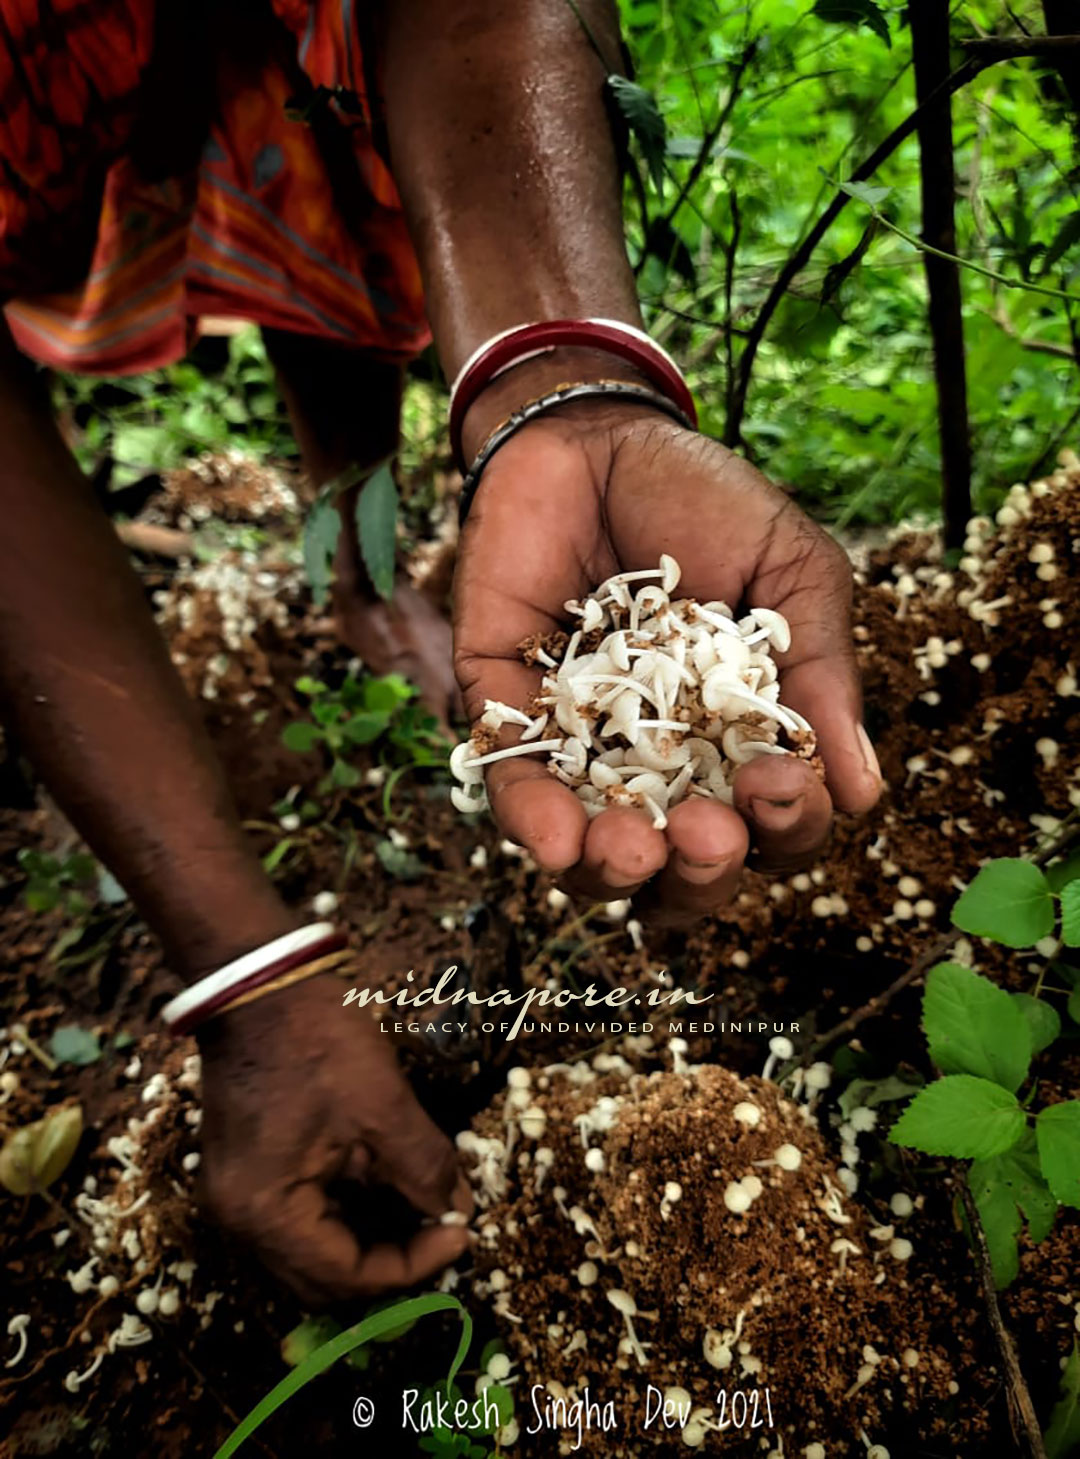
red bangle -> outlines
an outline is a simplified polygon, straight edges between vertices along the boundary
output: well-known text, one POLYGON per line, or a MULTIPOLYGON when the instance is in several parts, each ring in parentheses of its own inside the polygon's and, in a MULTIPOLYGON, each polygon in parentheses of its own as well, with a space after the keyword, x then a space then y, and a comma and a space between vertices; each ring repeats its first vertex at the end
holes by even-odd
POLYGON ((596 348, 634 365, 652 386, 667 396, 696 427, 697 413, 691 392, 673 359, 642 331, 621 321, 600 319, 546 321, 517 326, 497 335, 479 347, 464 364, 451 389, 449 420, 450 441, 456 464, 464 472, 465 464, 462 447, 462 430, 466 414, 483 390, 502 374, 536 356, 561 347, 596 348))
MULTIPOLYGON (((213 988, 181 1012, 170 1017, 170 1004, 163 1013, 170 1033, 180 1036, 190 1032, 242 995, 276 979, 293 970, 344 948, 349 940, 344 932, 334 931, 276 958, 246 975, 230 982, 228 986, 213 988)), ((196 984, 188 993, 193 993, 201 986, 196 984)), ((173 1004, 181 1003, 179 998, 173 1004)))

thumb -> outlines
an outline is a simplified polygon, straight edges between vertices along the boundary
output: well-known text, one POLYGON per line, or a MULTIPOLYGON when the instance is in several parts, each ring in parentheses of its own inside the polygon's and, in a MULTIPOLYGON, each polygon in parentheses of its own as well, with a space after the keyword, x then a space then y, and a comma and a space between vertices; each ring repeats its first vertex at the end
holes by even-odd
POLYGON ((373 1142, 375 1158, 373 1172, 377 1179, 393 1186, 422 1214, 437 1217, 452 1209, 471 1214, 472 1200, 453 1144, 428 1116, 406 1084, 405 1092, 386 1125, 373 1142))

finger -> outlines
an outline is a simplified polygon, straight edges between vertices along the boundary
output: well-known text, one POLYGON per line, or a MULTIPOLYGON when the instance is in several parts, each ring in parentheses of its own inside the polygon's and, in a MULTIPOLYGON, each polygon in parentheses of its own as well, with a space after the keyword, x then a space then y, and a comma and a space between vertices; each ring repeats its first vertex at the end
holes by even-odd
POLYGON ((385 1123, 364 1141, 373 1147, 372 1179, 394 1186, 418 1211, 430 1216, 439 1216, 455 1207, 455 1197, 460 1198, 460 1166, 454 1146, 423 1110, 403 1078, 401 1094, 386 1111, 385 1123))
POLYGON ((737 771, 734 783, 734 802, 736 810, 746 820, 757 855, 754 868, 774 871, 795 870, 825 843, 831 821, 832 807, 827 789, 810 764, 791 756, 761 755, 737 771))
POLYGON ((274 1230, 260 1233, 258 1244, 265 1260, 306 1302, 323 1303, 353 1296, 374 1295, 398 1286, 408 1286, 434 1274, 458 1258, 468 1246, 468 1233, 460 1227, 425 1227, 402 1247, 382 1243, 363 1252, 352 1232, 330 1212, 324 1189, 316 1182, 302 1182, 288 1189, 278 1204, 274 1230))
POLYGON ((861 720, 861 706, 855 664, 847 655, 835 655, 822 659, 801 663, 781 673, 781 700, 802 714, 813 727, 819 751, 826 769, 826 785, 836 809, 853 814, 865 814, 876 804, 882 789, 882 777, 878 760, 861 720))
POLYGON ((589 822, 580 863, 562 879, 562 886, 575 897, 595 901, 609 901, 632 896, 640 886, 663 867, 668 858, 668 846, 663 833, 654 828, 647 812, 627 807, 611 807, 589 822))
MULTIPOLYGON (((492 812, 503 834, 525 847, 542 868, 557 874, 576 864, 583 855, 588 819, 583 805, 567 786, 557 781, 546 768, 547 755, 540 749, 536 754, 510 758, 491 764, 486 771, 486 785, 492 812)), ((519 662, 497 659, 463 668, 459 657, 459 672, 463 672, 467 705, 474 719, 483 711, 484 699, 492 698, 516 707, 527 706, 540 686, 541 674, 519 662)), ((519 740, 519 731, 507 729, 500 738, 500 748, 519 740)))
POLYGON ((749 836, 745 822, 734 809, 716 801, 695 797, 673 808, 669 814, 666 835, 670 856, 656 886, 656 893, 662 913, 669 919, 690 920, 716 911, 728 902, 734 894, 749 846, 749 836))

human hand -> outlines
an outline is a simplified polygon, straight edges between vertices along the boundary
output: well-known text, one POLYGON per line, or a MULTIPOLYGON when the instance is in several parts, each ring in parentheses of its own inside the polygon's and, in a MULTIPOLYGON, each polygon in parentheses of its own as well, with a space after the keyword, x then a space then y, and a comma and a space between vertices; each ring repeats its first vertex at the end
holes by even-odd
POLYGON ((760 869, 784 873, 810 860, 827 837, 832 811, 866 812, 880 793, 880 771, 860 718, 860 697, 850 631, 851 571, 844 552, 756 469, 722 446, 635 405, 588 402, 536 420, 501 448, 485 471, 461 544, 455 586, 455 665, 471 721, 479 717, 488 698, 523 707, 537 689, 541 673, 522 664, 515 648, 527 635, 547 633, 565 623, 564 601, 585 595, 614 572, 653 566, 668 552, 683 568, 679 591, 699 599, 768 607, 783 613, 792 627, 792 648, 778 657, 782 700, 813 724, 826 770, 825 785, 803 759, 764 755, 738 770, 733 807, 697 797, 672 809, 665 831, 655 830, 646 812, 612 807, 589 822, 582 803, 530 756, 504 760, 487 768, 487 788, 494 815, 505 834, 522 844, 543 868, 562 874, 567 890, 596 901, 631 896, 644 887, 668 921, 682 921, 716 910, 731 898, 752 842, 760 869))
POLYGON ((380 1243, 363 1250, 326 1189, 340 1180, 394 1188, 420 1212, 434 1218, 451 1209, 471 1214, 472 1199, 451 1143, 421 1109, 386 1040, 362 1010, 342 1008, 340 983, 329 975, 320 975, 213 1019, 200 1032, 203 1066, 203 1181, 207 1205, 224 1226, 248 1239, 269 1267, 311 1305, 409 1286, 439 1271, 463 1252, 469 1238, 461 1226, 428 1225, 401 1243, 380 1243))

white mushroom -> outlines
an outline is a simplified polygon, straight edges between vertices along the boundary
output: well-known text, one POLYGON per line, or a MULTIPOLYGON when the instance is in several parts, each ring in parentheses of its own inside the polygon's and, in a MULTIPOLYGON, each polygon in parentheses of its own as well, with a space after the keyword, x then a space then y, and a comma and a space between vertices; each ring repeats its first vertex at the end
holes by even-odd
POLYGON ((27 1350, 28 1342, 28 1329, 30 1325, 31 1319, 29 1314, 24 1313, 13 1316, 9 1321, 7 1327, 7 1335, 18 1338, 18 1346, 14 1355, 4 1363, 5 1368, 13 1368, 21 1362, 27 1350))

